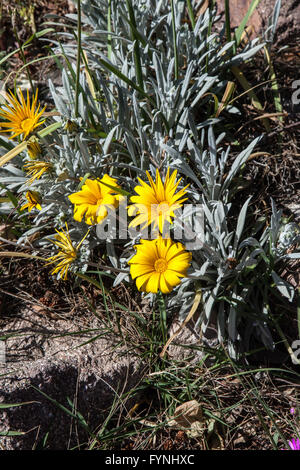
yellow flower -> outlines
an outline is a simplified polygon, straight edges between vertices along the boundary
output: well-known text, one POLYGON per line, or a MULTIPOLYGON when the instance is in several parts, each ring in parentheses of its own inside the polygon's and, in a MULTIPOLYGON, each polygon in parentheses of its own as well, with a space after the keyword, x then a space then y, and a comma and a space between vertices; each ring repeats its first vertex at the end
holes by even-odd
POLYGON ((33 132, 35 128, 41 125, 46 120, 38 121, 44 112, 45 106, 40 112, 40 103, 37 107, 37 99, 38 89, 30 104, 29 92, 27 89, 27 103, 20 89, 19 90, 20 97, 18 97, 10 91, 6 96, 7 104, 0 109, 0 118, 4 118, 7 122, 0 122, 0 128, 8 128, 5 130, 1 129, 2 132, 13 132, 13 135, 9 138, 11 139, 20 135, 23 134, 23 140, 25 140, 28 135, 33 132))
POLYGON ((158 169, 156 172, 156 182, 154 183, 148 171, 146 172, 150 183, 150 186, 139 178, 138 179, 140 184, 134 188, 138 196, 132 196, 130 200, 135 204, 128 207, 128 212, 130 216, 136 214, 138 215, 130 222, 129 227, 135 227, 144 224, 142 230, 154 222, 154 230, 157 226, 159 230, 163 234, 163 228, 166 221, 172 224, 172 217, 175 217, 174 211, 182 206, 182 204, 187 198, 181 199, 186 193, 187 186, 176 193, 175 192, 181 180, 181 177, 176 184, 177 169, 169 176, 170 169, 168 168, 167 174, 163 185, 158 169))
POLYGON ((35 140, 31 140, 33 141, 28 141, 27 146, 27 151, 29 156, 32 160, 36 160, 38 156, 40 156, 42 151, 41 148, 41 147, 37 141, 35 140))
POLYGON ((136 284, 139 291, 157 293, 158 290, 165 294, 170 293, 176 285, 180 283, 182 277, 186 277, 187 273, 192 257, 191 253, 187 252, 183 244, 174 242, 170 239, 159 238, 154 240, 141 240, 141 244, 135 246, 137 253, 129 261, 130 269, 130 273, 133 279, 136 279, 136 284))
POLYGON ((49 162, 35 160, 33 161, 28 163, 24 165, 24 169, 28 172, 28 176, 32 176, 31 177, 28 182, 28 184, 30 184, 36 179, 40 179, 42 175, 46 172, 48 172, 52 168, 52 164, 49 162))
POLYGON ((74 193, 69 196, 71 203, 75 205, 74 210, 74 219, 80 222, 85 216, 85 222, 90 225, 101 223, 108 213, 108 206, 116 208, 119 206, 119 202, 124 198, 109 186, 120 188, 115 179, 106 174, 105 174, 101 180, 95 180, 87 179, 79 192, 74 193))
POLYGON ((42 208, 40 204, 41 200, 39 193, 35 191, 27 191, 26 195, 27 203, 21 207, 21 210, 28 208, 28 212, 31 212, 32 209, 35 208, 39 210, 43 209, 42 208))
POLYGON ((67 223, 66 224, 66 231, 62 230, 61 232, 56 229, 55 241, 48 239, 60 249, 57 254, 46 259, 50 262, 46 264, 51 264, 55 263, 56 265, 51 272, 52 275, 58 273, 61 279, 66 280, 68 271, 71 263, 77 258, 78 249, 86 237, 89 232, 89 230, 86 234, 76 247, 74 247, 72 242, 70 236, 67 223))

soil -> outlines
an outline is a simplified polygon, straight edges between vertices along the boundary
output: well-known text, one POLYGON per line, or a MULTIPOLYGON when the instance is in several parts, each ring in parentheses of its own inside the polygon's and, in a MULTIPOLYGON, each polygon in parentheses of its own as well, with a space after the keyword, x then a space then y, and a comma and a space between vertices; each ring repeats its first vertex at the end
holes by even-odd
MULTIPOLYGON (((277 25, 276 33, 274 39, 274 43, 278 46, 288 46, 289 48, 292 46, 299 46, 300 24, 300 3, 296 0, 285 0, 281 2, 280 14, 277 25)), ((276 0, 260 1, 257 7, 247 23, 249 33, 252 38, 262 34, 266 30, 273 15, 276 0)), ((230 0, 229 4, 231 24, 232 28, 236 28, 240 25, 252 2, 252 0, 230 0)), ((216 1, 218 13, 221 15, 221 20, 224 21, 225 17, 225 0, 218 0, 216 1)))

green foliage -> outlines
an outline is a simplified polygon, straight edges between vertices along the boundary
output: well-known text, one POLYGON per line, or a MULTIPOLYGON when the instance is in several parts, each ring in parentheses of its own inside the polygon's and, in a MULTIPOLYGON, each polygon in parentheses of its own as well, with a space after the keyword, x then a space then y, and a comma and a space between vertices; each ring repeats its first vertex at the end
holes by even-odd
MULTIPOLYGON (((186 2, 138 0, 117 1, 83 0, 77 15, 68 15, 66 32, 57 32, 56 39, 50 38, 55 45, 54 56, 61 72, 62 86, 56 86, 49 79, 49 88, 57 112, 47 119, 48 129, 39 131, 39 141, 42 148, 40 159, 53 165, 51 170, 29 185, 23 166, 31 160, 26 150, 1 168, 0 183, 6 187, 0 191, 0 197, 15 194, 13 203, 16 207, 29 189, 40 192, 43 210, 33 213, 30 227, 17 241, 22 244, 32 233, 48 234, 34 242, 34 248, 49 248, 49 239, 68 222, 71 239, 77 244, 87 232, 87 224, 73 219, 73 207, 68 198, 83 185, 81 178, 101 178, 104 173, 116 178, 123 194, 131 194, 138 177, 145 179, 147 169, 154 177, 157 168, 165 175, 168 167, 176 169, 184 179, 180 187, 190 184, 188 191, 189 203, 203 205, 205 238, 192 248, 193 260, 189 275, 165 300, 159 299, 165 341, 167 315, 181 304, 180 319, 184 320, 193 304, 196 284, 201 287, 203 308, 197 324, 204 332, 215 313, 220 343, 228 337, 230 354, 235 358, 240 350, 247 350, 253 334, 267 347, 273 349, 274 345, 268 325, 270 314, 270 295, 274 292, 291 302, 294 290, 278 276, 276 266, 291 255, 287 253, 296 237, 288 235, 282 247, 282 231, 292 232, 282 225, 280 215, 272 202, 273 212, 270 226, 264 228, 266 220, 256 220, 251 210, 251 196, 238 207, 233 201, 238 192, 242 170, 260 137, 253 138, 230 164, 230 148, 219 147, 225 134, 214 135, 213 126, 225 121, 217 113, 232 68, 250 60, 265 44, 256 39, 241 46, 242 27, 237 30, 233 39, 211 32, 216 15, 215 9, 208 9, 195 20, 195 2, 187 1, 187 10, 190 21, 186 21, 186 2)), ((70 269, 84 273, 96 248, 108 274, 117 273, 114 285, 129 280, 128 260, 134 252, 133 246, 141 236, 125 240, 116 239, 98 240, 96 227, 92 227, 70 269)), ((9 203, 0 205, 1 212, 7 214, 12 208, 9 203)), ((190 229, 196 221, 196 213, 191 212, 190 229)), ((228 113, 240 111, 228 105, 224 108, 228 113)), ((3 137, 3 147, 10 148, 10 142, 3 137)), ((53 17, 51 27, 57 27, 58 18, 53 17)), ((173 228, 185 221, 178 217, 173 228)))

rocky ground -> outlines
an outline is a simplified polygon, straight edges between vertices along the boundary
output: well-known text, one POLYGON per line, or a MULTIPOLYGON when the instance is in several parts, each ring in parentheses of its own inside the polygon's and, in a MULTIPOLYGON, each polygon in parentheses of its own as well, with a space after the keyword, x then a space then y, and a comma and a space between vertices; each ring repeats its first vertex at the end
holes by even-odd
POLYGON ((77 410, 83 415, 90 430, 94 433, 107 416, 115 400, 115 412, 126 415, 135 403, 129 400, 120 400, 120 396, 137 386, 145 371, 145 367, 133 353, 129 354, 125 347, 118 346, 116 338, 106 335, 100 338, 99 321, 91 315, 84 318, 78 331, 74 321, 62 319, 56 319, 35 313, 34 309, 30 308, 20 312, 2 328, 2 335, 6 335, 6 365, 0 369, 4 375, 1 379, 0 401, 6 403, 26 403, 22 406, 9 409, 0 413, 0 430, 21 430, 25 434, 14 438, 8 437, 0 439, 0 448, 10 450, 39 448, 64 449, 85 446, 92 437, 76 418, 77 410), (72 411, 73 416, 64 412, 53 400, 63 406, 67 406, 72 411), (82 323, 86 323, 88 331, 82 331, 82 323), (73 404, 68 406, 67 398, 73 404))

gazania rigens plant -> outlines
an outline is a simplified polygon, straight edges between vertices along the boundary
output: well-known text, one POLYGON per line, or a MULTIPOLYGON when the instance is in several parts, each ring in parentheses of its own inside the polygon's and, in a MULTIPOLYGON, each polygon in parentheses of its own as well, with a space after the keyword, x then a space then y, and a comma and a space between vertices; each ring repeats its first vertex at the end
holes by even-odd
POLYGON ((78 251, 81 245, 89 232, 89 230, 82 239, 77 246, 74 246, 70 237, 67 222, 66 224, 66 232, 63 228, 61 231, 56 230, 55 240, 50 240, 59 250, 57 254, 48 258, 48 264, 55 264, 54 268, 51 272, 52 275, 59 273, 59 277, 66 281, 69 268, 72 263, 76 260, 78 251))
POLYGON ((33 161, 28 163, 24 165, 24 168, 28 174, 30 178, 28 181, 28 185, 32 184, 34 180, 39 179, 41 178, 43 174, 48 172, 52 169, 52 164, 49 162, 34 160, 33 161))
POLYGON ((2 132, 11 132, 14 134, 9 138, 11 139, 23 134, 23 141, 39 126, 45 122, 45 119, 41 121, 40 119, 44 112, 46 107, 39 111, 40 107, 40 104, 37 105, 38 91, 37 89, 31 103, 29 96, 29 92, 27 89, 27 101, 25 101, 23 94, 19 88, 19 96, 12 93, 10 89, 6 96, 7 103, 0 108, 0 118, 5 119, 5 122, 0 122, 0 127, 2 132))
POLYGON ((129 215, 138 214, 130 223, 128 227, 135 227, 141 225, 143 229, 152 224, 154 229, 157 227, 162 234, 166 222, 172 223, 172 220, 175 216, 174 211, 182 206, 182 203, 188 199, 183 197, 186 193, 187 186, 175 193, 181 180, 181 177, 176 183, 177 170, 174 171, 170 177, 170 169, 168 168, 164 184, 158 170, 156 172, 156 181, 154 182, 149 172, 146 172, 150 185, 138 178, 140 185, 136 186, 134 189, 138 196, 132 196, 130 200, 134 203, 128 207, 128 211, 129 215))
MULTIPOLYGON (((8 93, 7 104, 0 105, 0 126, 7 134, 0 139, 6 149, 0 149, 0 220, 8 214, 19 218, 19 211, 13 211, 8 193, 23 195, 32 188, 41 195, 42 210, 38 210, 38 202, 32 190, 21 204, 34 214, 25 225, 17 244, 23 243, 32 233, 44 238, 34 240, 36 249, 48 243, 43 234, 58 231, 56 238, 58 253, 51 258, 53 273, 65 277, 69 269, 85 271, 100 240, 105 240, 103 258, 110 263, 112 273, 117 273, 114 286, 127 281, 129 270, 140 292, 170 293, 165 302, 166 312, 177 312, 180 321, 184 321, 193 307, 197 288, 200 283, 202 310, 196 325, 204 332, 213 318, 218 320, 218 337, 223 342, 227 337, 229 354, 236 359, 240 350, 246 351, 253 336, 271 350, 275 345, 267 323, 270 318, 268 294, 277 289, 291 303, 295 290, 272 269, 280 258, 299 257, 290 243, 299 239, 298 228, 289 223, 283 232, 277 232, 282 224, 276 210, 271 213, 271 229, 261 230, 267 222, 260 220, 249 199, 241 206, 245 194, 240 183, 241 173, 259 140, 254 138, 246 148, 232 158, 226 144, 219 145, 225 135, 219 115, 220 107, 212 112, 215 103, 226 101, 226 118, 237 111, 228 93, 224 77, 232 75, 232 67, 247 61, 265 44, 255 39, 244 46, 229 47, 223 34, 211 33, 217 12, 210 1, 206 11, 194 17, 195 25, 187 21, 187 11, 182 2, 135 0, 108 2, 104 0, 79 1, 83 14, 78 13, 83 35, 76 28, 76 23, 71 17, 65 44, 56 41, 55 55, 64 50, 60 87, 48 81, 54 109, 48 115, 49 125, 35 136, 35 131, 41 129, 44 117, 37 103, 37 91, 33 96, 8 93), (88 237, 78 251, 78 241, 84 237, 87 228, 105 221, 111 207, 117 209, 124 194, 132 193, 128 208, 132 230, 120 211, 117 221, 127 235, 107 237, 104 224, 96 230, 93 226, 88 237), (186 245, 165 239, 148 241, 141 231, 150 227, 155 233, 167 234, 172 223, 172 238, 186 245), (188 196, 191 207, 179 218, 179 212, 188 196), (7 140, 13 137, 27 139, 19 146, 7 140), (62 221, 68 221, 70 232, 61 232, 62 221), (69 41, 78 37, 77 51, 69 41), (111 34, 98 34, 109 27, 111 34), (193 250, 193 264, 190 255, 185 248, 193 250), (187 180, 183 183, 175 169, 187 180), (213 125, 219 134, 214 136, 213 125), (146 44, 149 53, 143 53, 146 44), (129 235, 130 241, 123 241, 129 235)), ((185 4, 197 6, 196 0, 185 4)))
POLYGON ((97 180, 87 179, 83 185, 81 190, 68 196, 70 201, 74 204, 74 220, 81 222, 84 217, 86 223, 89 225, 100 223, 104 220, 108 213, 108 207, 118 208, 120 202, 124 197, 111 187, 120 188, 115 179, 106 174, 105 174, 101 180, 97 180))
POLYGON ((174 242, 170 239, 166 239, 160 238, 153 240, 141 240, 140 244, 135 246, 137 252, 129 261, 131 277, 136 280, 137 287, 140 291, 156 293, 160 290, 163 294, 168 294, 180 283, 182 278, 187 276, 187 271, 190 265, 192 256, 191 253, 187 252, 183 244, 174 242))
POLYGON ((30 211, 35 208, 39 210, 43 209, 42 208, 40 202, 41 204, 41 198, 39 193, 35 191, 27 191, 26 195, 27 203, 22 206, 21 209, 22 210, 28 209, 28 212, 32 212, 30 211))

